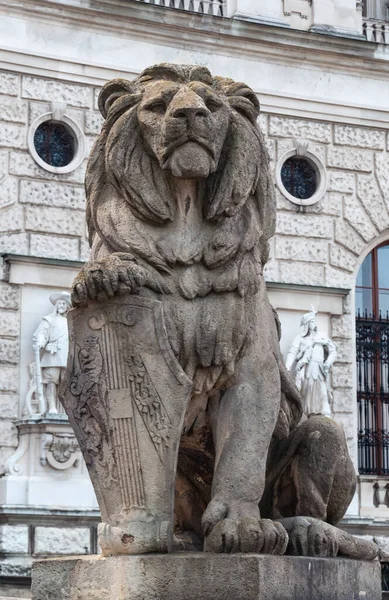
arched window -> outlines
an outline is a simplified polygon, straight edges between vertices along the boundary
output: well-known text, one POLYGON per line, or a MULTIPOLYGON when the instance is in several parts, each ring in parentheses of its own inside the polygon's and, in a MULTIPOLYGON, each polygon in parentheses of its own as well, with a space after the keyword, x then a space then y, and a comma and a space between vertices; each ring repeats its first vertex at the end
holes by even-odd
POLYGON ((380 313, 382 317, 388 318, 389 312, 389 242, 385 242, 377 247, 364 259, 358 274, 356 286, 356 313, 362 316, 379 317, 380 313))
POLYGON ((356 329, 357 375, 358 430, 359 470, 361 474, 389 475, 389 242, 385 242, 373 249, 361 265, 357 278, 356 289, 356 329))

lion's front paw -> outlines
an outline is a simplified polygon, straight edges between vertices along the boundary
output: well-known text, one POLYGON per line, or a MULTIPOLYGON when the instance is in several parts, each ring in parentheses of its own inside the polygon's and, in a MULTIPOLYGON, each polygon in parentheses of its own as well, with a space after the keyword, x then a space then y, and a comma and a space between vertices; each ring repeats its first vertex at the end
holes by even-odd
POLYGON ((227 518, 219 522, 206 537, 204 550, 207 552, 223 553, 234 553, 238 552, 247 553, 277 554, 281 555, 285 552, 288 542, 288 535, 282 525, 267 519, 247 517, 239 520, 227 518))
POLYGON ((89 300, 96 301, 103 301, 117 294, 130 293, 138 293, 145 282, 146 276, 143 268, 138 265, 134 260, 123 260, 114 254, 100 261, 93 261, 85 265, 73 283, 72 296, 71 298, 73 306, 79 306, 86 305, 89 300))

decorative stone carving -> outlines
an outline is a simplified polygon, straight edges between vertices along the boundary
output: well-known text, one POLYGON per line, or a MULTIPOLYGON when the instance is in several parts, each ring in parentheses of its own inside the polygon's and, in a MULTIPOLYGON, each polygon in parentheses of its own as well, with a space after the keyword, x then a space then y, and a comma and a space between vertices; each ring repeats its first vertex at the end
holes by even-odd
POLYGON ((312 415, 323 415, 331 418, 332 391, 329 376, 330 368, 337 358, 336 346, 328 336, 318 331, 316 321, 317 312, 312 305, 311 310, 301 318, 301 333, 293 341, 286 358, 286 367, 294 377, 297 389, 300 391, 303 403, 304 412, 308 417, 312 415))
POLYGON ((66 316, 70 306, 70 294, 66 292, 57 292, 50 295, 50 300, 54 307, 54 311, 43 318, 33 337, 33 347, 35 358, 35 368, 30 365, 30 374, 35 377, 35 386, 31 381, 26 399, 26 409, 28 414, 32 414, 32 395, 35 394, 38 400, 38 410, 39 414, 64 412, 62 408, 58 403, 57 394, 57 388, 63 377, 66 368, 68 351, 68 329, 66 316))
POLYGON ((286 370, 278 345, 279 322, 267 299, 262 270, 268 258, 268 241, 275 229, 274 187, 263 137, 256 124, 259 108, 256 94, 244 84, 211 75, 205 67, 163 64, 146 69, 135 81, 114 80, 103 87, 98 101, 105 123, 90 156, 86 179, 88 223, 93 256, 73 283, 72 301, 76 308, 69 312, 70 351, 66 379, 61 386, 61 397, 87 464, 103 516, 98 535, 104 555, 170 551, 173 541, 173 524, 183 543, 212 552, 296 553, 332 556, 339 554, 375 558, 378 547, 357 541, 333 527, 344 514, 355 492, 355 476, 342 429, 333 421, 316 415, 298 426, 302 413, 301 399, 286 370))
POLYGON ((41 436, 41 450, 40 463, 44 466, 48 463, 54 468, 58 470, 65 470, 73 466, 77 466, 80 456, 80 450, 76 439, 74 435, 67 433, 59 433, 55 434, 43 433, 41 436))

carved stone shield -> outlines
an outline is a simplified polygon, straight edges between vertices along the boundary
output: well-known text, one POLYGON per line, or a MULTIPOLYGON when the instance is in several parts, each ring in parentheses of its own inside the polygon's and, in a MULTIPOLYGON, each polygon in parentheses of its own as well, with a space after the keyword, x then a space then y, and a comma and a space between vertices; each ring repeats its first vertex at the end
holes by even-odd
POLYGON ((174 487, 178 450, 186 408, 191 394, 192 382, 183 371, 171 350, 165 326, 161 301, 130 295, 70 311, 68 316, 70 347, 66 379, 61 388, 61 399, 78 440, 92 480, 102 515, 103 524, 99 528, 99 538, 104 554, 166 551, 171 549, 174 505, 174 487))

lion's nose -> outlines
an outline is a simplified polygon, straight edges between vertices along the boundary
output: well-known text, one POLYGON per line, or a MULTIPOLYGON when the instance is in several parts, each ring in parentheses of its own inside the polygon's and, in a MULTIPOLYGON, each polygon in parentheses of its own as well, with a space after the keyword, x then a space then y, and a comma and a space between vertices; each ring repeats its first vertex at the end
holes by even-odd
POLYGON ((209 112, 205 107, 196 107, 188 106, 186 107, 178 107, 172 111, 172 116, 175 118, 185 118, 188 120, 192 120, 198 117, 206 117, 209 112))
POLYGON ((176 94, 171 102, 169 109, 169 116, 178 119, 186 119, 189 123, 193 123, 197 119, 207 117, 209 112, 201 97, 194 91, 185 87, 176 94))

